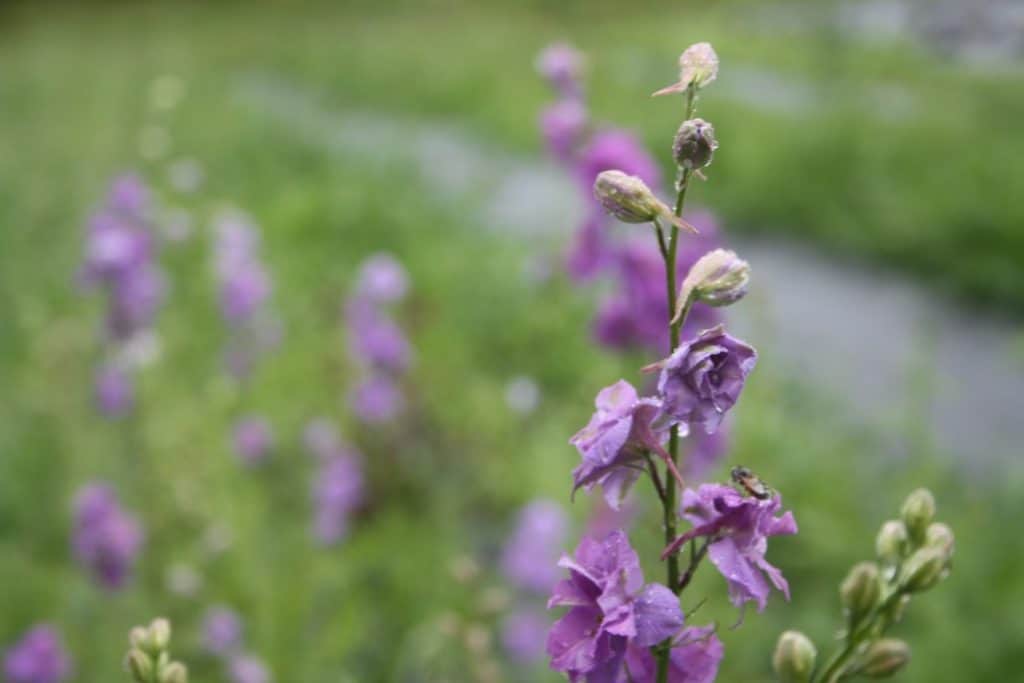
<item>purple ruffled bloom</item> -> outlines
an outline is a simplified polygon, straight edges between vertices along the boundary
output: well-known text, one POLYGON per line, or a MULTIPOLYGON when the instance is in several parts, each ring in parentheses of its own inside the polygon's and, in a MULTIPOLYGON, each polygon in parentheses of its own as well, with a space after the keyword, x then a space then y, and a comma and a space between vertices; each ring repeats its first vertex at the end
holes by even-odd
POLYGON ((109 363, 100 367, 95 378, 95 395, 96 403, 102 413, 109 417, 119 417, 129 412, 134 404, 134 386, 131 375, 124 369, 113 363, 109 363))
POLYGON ((252 654, 239 654, 231 658, 227 664, 228 676, 231 683, 271 683, 272 679, 270 672, 262 660, 252 654))
POLYGON ((223 606, 214 606, 207 610, 202 621, 202 640, 204 648, 215 655, 224 656, 237 651, 242 646, 242 635, 243 627, 241 619, 235 611, 223 606))
POLYGON ((777 494, 766 500, 745 496, 731 487, 719 484, 703 484, 695 491, 687 488, 683 493, 679 514, 695 526, 676 539, 665 551, 665 555, 678 550, 685 542, 702 536, 711 540, 708 550, 708 557, 727 581, 731 601, 738 607, 749 601, 755 601, 759 612, 764 610, 772 584, 789 599, 788 584, 779 569, 768 563, 765 557, 768 537, 779 535, 791 535, 797 533, 797 525, 792 513, 788 511, 780 515, 781 499, 777 494))
POLYGON ((350 398, 350 404, 354 413, 358 419, 367 424, 379 424, 392 421, 404 408, 404 399, 396 383, 389 377, 382 375, 370 377, 361 382, 353 388, 350 398))
POLYGON ((9 683, 60 683, 71 675, 71 660, 61 641, 60 637, 54 627, 44 624, 33 626, 24 636, 7 651, 4 658, 4 670, 5 680, 9 683))
POLYGON ((143 542, 142 530, 137 520, 122 510, 113 489, 106 484, 88 484, 80 490, 75 499, 72 545, 76 559, 93 574, 96 580, 109 589, 122 588, 129 578, 143 542))
POLYGON ((269 424, 263 419, 259 417, 247 417, 236 422, 233 432, 233 442, 236 455, 244 465, 251 466, 260 464, 266 460, 273 447, 273 436, 269 424))
POLYGON ((658 392, 662 399, 662 411, 669 419, 687 428, 700 424, 707 433, 714 433, 725 415, 738 399, 746 379, 756 364, 757 354, 753 348, 726 333, 723 325, 718 325, 681 344, 670 356, 659 364, 661 371, 658 383, 658 392))
POLYGON ((540 116, 540 126, 547 148, 554 158, 564 163, 572 159, 574 154, 581 145, 588 123, 588 113, 586 107, 577 98, 560 100, 544 109, 540 116))
POLYGON ((683 615, 676 595, 666 587, 656 583, 644 584, 638 557, 623 532, 617 530, 600 542, 584 537, 577 548, 574 559, 564 555, 558 565, 569 570, 569 578, 556 585, 548 606, 569 606, 569 610, 550 630, 547 646, 552 669, 566 672, 574 682, 584 675, 593 680, 615 680, 621 670, 628 646, 632 643, 641 647, 650 647, 675 634, 683 626, 683 615))
MULTIPOLYGON (((670 654, 668 676, 669 683, 712 683, 717 676, 719 665, 724 655, 724 647, 714 632, 714 626, 708 627, 687 627, 673 638, 673 647, 670 654)), ((623 676, 614 683, 655 683, 657 679, 657 663, 649 649, 632 646, 627 652, 623 676)))
POLYGON ((364 493, 364 480, 358 454, 352 453, 339 453, 323 461, 313 488, 313 498, 315 507, 314 534, 321 543, 332 544, 341 540, 347 535, 350 517, 362 502, 364 493))
POLYGON ((661 447, 661 438, 651 429, 652 420, 659 414, 660 404, 656 399, 639 398, 635 388, 623 379, 601 390, 595 400, 597 410, 587 425, 571 438, 570 443, 576 447, 582 456, 582 462, 573 471, 574 491, 584 486, 588 491, 600 483, 609 506, 617 509, 628 490, 642 471, 644 453, 661 447))
POLYGON ((359 296, 375 304, 383 304, 399 302, 406 296, 409 286, 409 277, 404 267, 393 255, 385 253, 378 253, 367 258, 361 265, 357 279, 356 291, 359 296))
POLYGON ((513 661, 523 664, 531 664, 539 661, 544 657, 547 631, 550 627, 550 619, 542 613, 529 609, 520 609, 510 614, 503 619, 501 626, 501 641, 505 650, 513 661))
POLYGON ((568 529, 568 518, 562 506, 550 500, 535 500, 528 504, 520 511, 516 528, 505 545, 501 559, 501 571, 509 581, 520 588, 540 594, 548 594, 561 575, 556 562, 562 552, 568 529))

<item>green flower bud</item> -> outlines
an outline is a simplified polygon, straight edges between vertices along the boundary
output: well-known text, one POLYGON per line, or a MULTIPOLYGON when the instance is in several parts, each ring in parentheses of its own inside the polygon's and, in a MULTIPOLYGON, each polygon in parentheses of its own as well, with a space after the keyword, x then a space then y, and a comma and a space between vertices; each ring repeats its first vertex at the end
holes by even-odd
POLYGON ((164 651, 168 649, 171 636, 171 626, 169 621, 164 618, 157 618, 150 624, 149 631, 149 637, 152 647, 158 652, 164 651))
POLYGON ((876 539, 876 553, 881 561, 890 565, 898 563, 905 553, 907 548, 908 537, 907 530, 902 521, 896 520, 889 520, 883 524, 876 539))
POLYGON ((883 678, 888 677, 904 668, 910 659, 910 648, 904 641, 897 639, 885 638, 876 641, 869 646, 862 658, 862 664, 859 670, 862 675, 872 678, 883 678))
POLYGON ((131 629, 129 635, 129 641, 134 648, 144 649, 148 642, 149 634, 147 629, 140 626, 136 626, 131 629))
POLYGON ((881 594, 880 574, 877 565, 871 562, 861 562, 853 567, 840 586, 840 593, 841 603, 855 622, 868 613, 878 604, 881 594))
POLYGON ((950 527, 943 523, 933 523, 926 529, 925 542, 925 546, 938 549, 944 552, 948 558, 952 557, 955 543, 955 537, 950 527))
POLYGON ((714 151, 718 149, 718 143, 715 139, 713 125, 699 118, 683 121, 673 141, 673 157, 681 168, 692 170, 699 169, 707 166, 711 163, 714 151))
POLYGON ((936 506, 934 496, 926 489, 921 488, 914 491, 907 497, 901 510, 901 516, 911 539, 917 545, 923 543, 927 528, 934 518, 936 506))
POLYGON ((126 660, 126 665, 134 680, 138 683, 151 683, 154 666, 151 658, 144 652, 133 647, 128 653, 126 660))
POLYGON ((774 670, 781 683, 805 683, 809 681, 814 668, 817 652, 813 643, 803 633, 791 630, 781 633, 774 652, 772 661, 774 670))
POLYGON ((639 177, 629 175, 617 170, 611 170, 599 173, 594 184, 594 196, 610 214, 625 223, 649 223, 661 218, 667 219, 678 227, 696 231, 674 215, 669 207, 659 200, 639 177))
POLYGON ((943 550, 929 547, 923 547, 915 552, 906 562, 901 573, 901 583, 907 592, 918 592, 926 590, 934 586, 944 577, 947 567, 948 558, 943 550))
POLYGON ((158 683, 187 683, 187 669, 182 663, 175 661, 169 663, 160 673, 158 679, 158 683))

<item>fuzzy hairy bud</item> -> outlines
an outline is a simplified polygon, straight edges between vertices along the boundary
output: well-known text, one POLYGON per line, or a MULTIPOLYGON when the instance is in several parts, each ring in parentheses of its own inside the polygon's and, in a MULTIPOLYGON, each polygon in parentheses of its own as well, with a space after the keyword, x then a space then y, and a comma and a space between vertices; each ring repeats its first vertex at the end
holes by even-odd
POLYGON ((813 643, 801 632, 790 630, 783 632, 780 636, 775 649, 772 660, 774 671, 782 683, 808 683, 814 668, 817 652, 813 643))
POLYGON ((943 550, 929 547, 923 547, 915 552, 906 562, 901 573, 901 582, 905 590, 909 592, 918 592, 927 590, 936 585, 944 576, 947 570, 948 557, 943 550))
POLYGON ((714 153, 719 144, 715 138, 713 125, 699 117, 682 122, 673 141, 673 157, 681 168, 692 170, 703 168, 710 164, 714 153))
POLYGON ((915 546, 921 545, 924 541, 927 529, 935 517, 936 505, 934 497, 929 490, 922 488, 914 491, 906 498, 901 510, 901 517, 915 546))
POLYGON ((910 648, 903 640, 890 638, 883 638, 872 643, 864 653, 860 673, 865 676, 872 678, 883 678, 891 676, 905 667, 910 659, 910 648))
POLYGON ((879 559, 887 565, 893 565, 899 562, 906 552, 908 540, 907 528, 901 520, 889 520, 883 524, 876 538, 876 552, 879 559))
POLYGON ((839 592, 842 605, 849 613, 854 622, 866 615, 878 604, 881 594, 880 572, 876 564, 871 562, 861 562, 854 566, 841 584, 839 592))
POLYGON ((154 667, 152 660, 146 653, 136 648, 132 648, 128 653, 126 660, 126 666, 133 678, 138 683, 148 683, 152 680, 152 676, 154 667))
POLYGON ((693 229, 674 215, 667 205, 660 201, 640 178, 617 170, 609 170, 598 174, 594 184, 594 196, 608 213, 624 223, 651 223, 660 218, 667 219, 678 227, 693 229))

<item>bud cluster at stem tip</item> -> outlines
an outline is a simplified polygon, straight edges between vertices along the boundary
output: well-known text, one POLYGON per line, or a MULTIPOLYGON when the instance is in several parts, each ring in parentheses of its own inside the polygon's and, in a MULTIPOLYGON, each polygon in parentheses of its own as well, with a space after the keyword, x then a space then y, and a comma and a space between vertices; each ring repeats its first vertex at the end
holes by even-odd
POLYGON ((134 683, 188 683, 187 669, 182 663, 171 660, 168 650, 171 636, 171 627, 169 621, 158 617, 147 627, 137 626, 130 631, 130 638, 131 647, 126 657, 125 663, 134 683))

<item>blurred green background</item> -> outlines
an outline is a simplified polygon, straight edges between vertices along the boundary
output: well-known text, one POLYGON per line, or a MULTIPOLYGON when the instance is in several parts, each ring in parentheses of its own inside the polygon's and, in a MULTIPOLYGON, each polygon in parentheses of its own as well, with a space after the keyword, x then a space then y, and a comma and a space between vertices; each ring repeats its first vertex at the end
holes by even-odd
MULTIPOLYGON (((1010 388, 999 409, 1015 414, 1024 404, 1024 340, 1016 330, 1024 305, 1024 164, 1024 77, 1019 48, 959 17, 957 3, 722 2, 718 3, 470 2, 13 2, 0 11, 0 647, 39 620, 58 625, 76 661, 77 681, 119 681, 128 628, 159 614, 174 619, 176 652, 199 682, 226 680, 199 645, 198 619, 209 603, 232 604, 246 619, 248 644, 282 682, 476 680, 458 634, 434 648, 422 644, 438 620, 490 624, 483 596, 502 581, 490 570, 518 507, 539 495, 568 503, 569 473, 578 457, 566 441, 590 416, 594 392, 651 360, 602 351, 589 338, 594 296, 569 284, 559 270, 566 225, 524 225, 524 233, 487 226, 486 187, 465 186, 465 155, 494 160, 493 170, 545 168, 536 114, 551 98, 532 66, 538 50, 554 40, 570 40, 590 57, 589 97, 596 118, 635 129, 668 169, 668 143, 680 113, 647 94, 673 80, 676 55, 691 42, 710 40, 722 59, 722 76, 701 101, 701 115, 714 122, 722 148, 692 199, 721 216, 726 237, 800 246, 813 262, 900 281, 966 328, 979 319, 995 336, 957 343, 967 373, 995 370, 1010 388), (196 235, 162 251, 173 289, 158 323, 163 355, 141 374, 141 409, 130 427, 98 418, 91 395, 102 303, 75 290, 85 219, 116 172, 133 168, 192 214, 196 235), (400 314, 417 353, 409 418, 391 431, 366 430, 351 421, 340 399, 349 383, 338 306, 361 259, 380 249, 394 252, 410 270, 414 293, 400 314), (222 375, 219 356, 225 333, 217 313, 206 223, 225 201, 244 209, 260 226, 286 337, 244 392, 222 375), (79 485, 96 477, 112 480, 148 530, 136 583, 115 596, 96 589, 69 557, 70 500, 79 485), (310 463, 298 446, 303 424, 321 413, 334 417, 367 456, 371 498, 344 545, 317 549, 308 535, 310 463), (268 469, 243 472, 230 452, 230 421, 247 410, 268 415, 282 444, 268 469), (168 163, 185 157, 200 161, 206 178, 197 197, 177 198, 167 181, 168 163), (506 384, 522 374, 541 387, 540 409, 523 417, 506 406, 506 384), (153 83, 166 74, 182 79, 186 96, 173 111, 152 108, 153 83), (203 577, 198 595, 181 596, 168 588, 168 571, 187 566, 203 577), (231 529, 231 549, 211 559, 202 547, 211 524, 231 529), (485 574, 467 583, 450 571, 459 558, 474 558, 485 574), (524 277, 541 257, 553 263, 552 279, 524 277), (167 150, 153 153, 153 136, 167 137, 167 150)), ((705 567, 690 595, 710 598, 695 620, 718 620, 726 651, 720 681, 769 680, 771 646, 781 629, 802 628, 825 650, 840 622, 835 588, 852 562, 871 557, 875 531, 914 486, 930 486, 958 542, 953 577, 914 605, 895 631, 915 649, 906 681, 1014 681, 1024 665, 1024 558, 1013 528, 1024 516, 1024 475, 1011 439, 978 440, 975 449, 952 449, 930 409, 943 334, 916 337, 897 409, 866 417, 859 393, 819 372, 792 372, 757 316, 772 293, 755 291, 743 332, 763 355, 736 414, 730 463, 749 464, 781 492, 801 525, 798 537, 773 540, 768 559, 782 567, 793 589, 792 603, 778 598, 735 631, 720 576, 705 567)), ((883 357, 894 343, 884 318, 852 332, 853 344, 883 357)), ((634 540, 648 559, 657 549, 657 514, 644 510, 634 540)), ((795 354, 842 366, 850 359, 810 336, 795 354)), ((959 420, 968 426, 990 413, 989 396, 967 396, 959 420)), ((502 681, 557 680, 554 674, 502 664, 502 681)), ((807 308, 802 317, 828 327, 844 311, 807 308)), ((581 495, 571 510, 581 525, 591 502, 581 495)), ((787 271, 801 288, 800 261, 787 271)))

